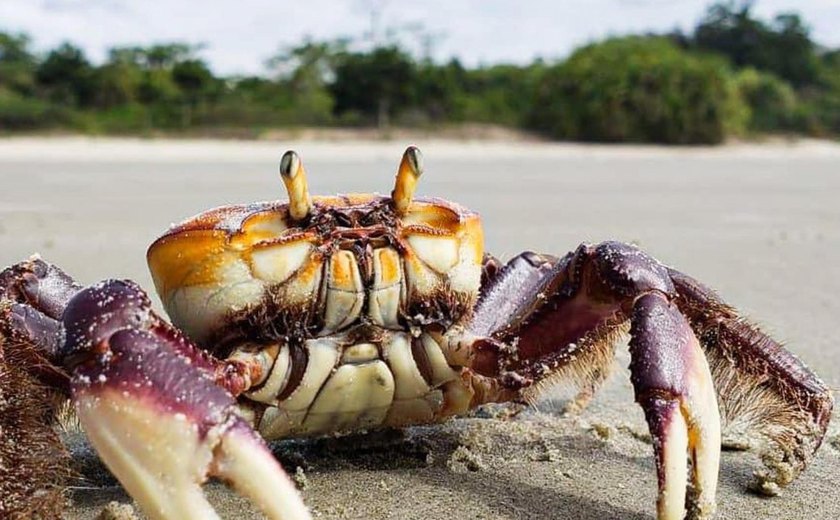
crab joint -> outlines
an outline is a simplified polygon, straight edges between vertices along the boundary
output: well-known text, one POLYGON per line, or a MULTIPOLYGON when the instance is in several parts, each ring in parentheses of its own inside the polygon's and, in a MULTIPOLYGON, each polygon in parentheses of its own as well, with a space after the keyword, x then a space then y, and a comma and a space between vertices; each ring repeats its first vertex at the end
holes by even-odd
POLYGON ((412 200, 416 187, 417 182, 423 171, 423 163, 422 156, 418 148, 413 146, 409 146, 404 153, 399 168, 396 178, 395 186, 391 196, 396 210, 399 215, 403 215, 407 212, 412 200))
POLYGON ((308 189, 306 174, 299 156, 293 151, 287 151, 283 156, 280 163, 280 173, 289 196, 289 211, 292 218, 296 221, 302 220, 308 215, 312 208, 312 201, 308 189))

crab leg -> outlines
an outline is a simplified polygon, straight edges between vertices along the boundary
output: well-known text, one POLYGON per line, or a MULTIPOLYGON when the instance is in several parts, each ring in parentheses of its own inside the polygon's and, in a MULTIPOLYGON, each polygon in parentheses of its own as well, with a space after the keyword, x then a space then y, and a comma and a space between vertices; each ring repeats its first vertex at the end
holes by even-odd
POLYGON ((294 487, 263 442, 237 412, 233 395, 216 384, 215 360, 198 350, 152 313, 146 295, 132 282, 107 281, 80 292, 69 302, 64 314, 67 353, 73 364, 72 392, 80 420, 92 443, 106 464, 150 516, 161 519, 218 518, 199 487, 209 475, 227 479, 272 519, 307 519, 309 515, 294 487))
POLYGON ((76 289, 76 285, 63 283, 70 279, 35 256, 29 260, 0 272, 0 518, 58 518, 63 507, 65 486, 70 475, 68 454, 62 445, 54 427, 63 397, 69 396, 69 378, 61 368, 54 365, 61 341, 61 325, 59 321, 29 305, 28 301, 40 301, 48 311, 55 311, 76 289), (43 292, 37 292, 40 279, 48 280, 43 292), (34 294, 27 289, 36 289, 34 294))
POLYGON ((503 400, 515 392, 521 400, 533 400, 543 387, 557 380, 572 380, 589 392, 613 363, 615 340, 630 327, 631 375, 637 401, 644 411, 653 438, 659 478, 658 518, 707 518, 712 515, 720 452, 720 406, 727 420, 744 420, 776 442, 777 455, 765 459, 771 471, 758 477, 779 487, 788 483, 805 467, 823 438, 833 402, 829 389, 799 360, 754 327, 742 321, 732 309, 694 280, 666 267, 632 246, 610 242, 594 246, 586 245, 560 259, 529 253, 519 255, 488 280, 471 321, 462 331, 454 331, 442 340, 450 362, 471 368, 479 378, 495 380, 493 391, 481 395, 489 400, 503 400))
POLYGON ((771 496, 791 482, 807 467, 823 439, 832 414, 833 396, 829 388, 798 359, 778 343, 739 315, 736 310, 724 302, 712 291, 684 273, 668 269, 678 295, 675 301, 700 339, 710 366, 718 395, 722 417, 725 423, 762 434, 770 443, 763 448, 762 457, 766 469, 756 473, 756 490, 771 496))
POLYGON ((715 509, 715 496, 720 455, 720 422, 711 374, 699 344, 688 323, 675 306, 659 293, 642 295, 634 305, 631 321, 631 377, 636 393, 636 399, 644 410, 653 440, 660 490, 657 505, 659 519, 679 519, 683 517, 688 489, 694 493, 689 502, 690 518, 711 518, 715 509), (688 487, 686 461, 687 452, 692 463, 692 486, 688 487))
POLYGON ((43 260, 37 255, 33 255, 27 260, 5 269, 0 274, 0 298, 25 303, 37 309, 45 315, 55 319, 60 319, 67 303, 82 287, 59 268, 43 260))
POLYGON ((202 352, 152 312, 148 297, 132 282, 110 280, 82 290, 56 268, 37 260, 35 265, 20 264, 12 277, 6 271, 0 276, 6 311, 2 319, 4 334, 12 334, 38 347, 52 362, 61 361, 71 374, 70 391, 80 422, 98 454, 148 516, 157 519, 218 519, 200 487, 209 476, 223 478, 251 499, 270 519, 298 520, 310 517, 294 486, 260 438, 238 413, 233 395, 219 383, 241 381, 232 370, 249 368, 240 362, 229 366, 202 352), (61 318, 64 342, 54 342, 56 318, 61 318))
POLYGON ((82 288, 70 277, 58 268, 44 261, 37 255, 25 261, 0 271, 0 338, 5 337, 7 342, 19 346, 16 350, 20 361, 27 366, 27 371, 46 387, 69 395, 68 375, 61 367, 61 352, 63 336, 61 316, 68 300, 82 288))

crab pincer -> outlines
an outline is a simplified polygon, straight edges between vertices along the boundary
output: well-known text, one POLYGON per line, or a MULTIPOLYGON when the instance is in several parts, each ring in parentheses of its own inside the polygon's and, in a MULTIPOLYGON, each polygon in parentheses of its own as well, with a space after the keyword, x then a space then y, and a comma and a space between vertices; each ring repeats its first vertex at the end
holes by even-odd
POLYGON ((72 396, 81 423, 91 442, 109 468, 150 516, 163 519, 218 518, 199 487, 209 475, 231 482, 271 519, 307 519, 309 515, 294 486, 260 438, 237 412, 234 397, 216 382, 215 369, 217 362, 199 350, 152 312, 148 298, 140 288, 131 282, 109 280, 80 291, 68 302, 63 318, 66 331, 65 364, 72 372, 72 396))

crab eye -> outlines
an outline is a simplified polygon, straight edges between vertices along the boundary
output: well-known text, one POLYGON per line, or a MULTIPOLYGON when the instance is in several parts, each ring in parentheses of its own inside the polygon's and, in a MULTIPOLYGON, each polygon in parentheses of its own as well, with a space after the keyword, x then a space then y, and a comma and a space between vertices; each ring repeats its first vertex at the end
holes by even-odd
POLYGON ((287 191, 289 199, 289 212, 292 219, 298 221, 305 219, 309 214, 312 208, 313 202, 308 190, 308 185, 305 171, 298 155, 293 151, 287 151, 283 156, 280 163, 280 173, 287 191))
POLYGON ((397 173, 394 190, 392 192, 392 198, 395 209, 398 215, 402 216, 406 214, 412 201, 416 187, 417 182, 423 171, 423 160, 419 149, 413 146, 409 146, 404 153, 397 173))

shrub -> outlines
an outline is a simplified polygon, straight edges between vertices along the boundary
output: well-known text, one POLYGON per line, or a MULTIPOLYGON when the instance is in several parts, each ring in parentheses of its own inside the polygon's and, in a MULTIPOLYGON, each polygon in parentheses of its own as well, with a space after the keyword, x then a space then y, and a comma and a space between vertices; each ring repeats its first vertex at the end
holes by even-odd
POLYGON ((794 120, 794 126, 796 130, 812 136, 821 138, 832 137, 836 138, 840 133, 840 89, 810 89, 800 93, 794 120))
POLYGON ((806 106, 798 112, 805 113, 812 125, 807 129, 810 133, 821 136, 832 136, 837 137, 840 133, 840 49, 826 54, 823 72, 824 77, 819 87, 805 90, 800 93, 801 104, 806 106))
POLYGON ((746 114, 735 90, 728 66, 723 59, 684 51, 665 38, 649 37, 623 37, 587 46, 577 51, 566 61, 549 69, 537 86, 528 126, 555 138, 576 140, 617 142, 621 141, 687 144, 721 142, 728 133, 739 133, 746 114))
POLYGON ((68 126, 74 122, 72 111, 57 106, 51 103, 36 98, 26 97, 0 87, 0 130, 32 130, 68 126))
POLYGON ((769 73, 759 71, 753 68, 745 68, 738 73, 735 80, 738 92, 741 98, 748 107, 750 112, 748 130, 755 132, 773 132, 794 130, 796 125, 797 103, 796 93, 790 84, 769 73))

